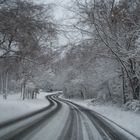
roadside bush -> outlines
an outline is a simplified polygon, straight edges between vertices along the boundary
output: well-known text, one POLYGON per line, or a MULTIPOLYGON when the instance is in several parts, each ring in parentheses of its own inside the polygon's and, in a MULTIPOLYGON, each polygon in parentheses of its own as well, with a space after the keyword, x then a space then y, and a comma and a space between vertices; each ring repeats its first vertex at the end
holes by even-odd
POLYGON ((136 100, 131 100, 127 102, 127 103, 123 105, 123 109, 126 110, 130 110, 135 112, 139 112, 140 114, 140 101, 136 100))

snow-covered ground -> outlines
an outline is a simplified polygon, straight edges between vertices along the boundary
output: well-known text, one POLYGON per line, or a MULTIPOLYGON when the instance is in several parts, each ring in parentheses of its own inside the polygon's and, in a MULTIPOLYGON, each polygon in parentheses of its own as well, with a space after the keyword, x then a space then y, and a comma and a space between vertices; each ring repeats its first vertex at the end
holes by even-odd
MULTIPOLYGON (((135 113, 130 111, 125 111, 120 108, 116 106, 111 104, 112 103, 108 104, 100 105, 102 104, 93 105, 90 100, 80 101, 82 100, 71 100, 74 102, 90 109, 95 111, 104 116, 115 122, 124 128, 135 134, 140 137, 140 114, 135 113)), ((55 94, 58 92, 49 93, 41 92, 38 96, 38 98, 34 100, 26 100, 22 101, 19 96, 19 94, 11 95, 9 95, 7 100, 3 100, 2 96, 0 96, 0 123, 7 120, 14 118, 39 109, 48 105, 49 103, 45 98, 46 95, 55 94)))
POLYGON ((0 96, 0 122, 1 122, 17 117, 25 114, 39 109, 48 105, 49 104, 48 100, 45 99, 45 96, 51 94, 53 93, 51 93, 42 92, 38 95, 37 99, 31 100, 31 99, 26 100, 26 98, 24 101, 20 99, 20 95, 19 94, 9 95, 7 100, 3 100, 2 96, 0 96))
POLYGON ((96 104, 98 105, 93 105, 91 102, 91 100, 87 100, 83 101, 79 100, 71 100, 74 102, 85 107, 95 111, 104 116, 108 118, 124 128, 131 132, 140 137, 140 114, 129 111, 125 111, 121 108, 116 106, 117 105, 107 104, 102 105, 100 104, 101 105, 96 104))

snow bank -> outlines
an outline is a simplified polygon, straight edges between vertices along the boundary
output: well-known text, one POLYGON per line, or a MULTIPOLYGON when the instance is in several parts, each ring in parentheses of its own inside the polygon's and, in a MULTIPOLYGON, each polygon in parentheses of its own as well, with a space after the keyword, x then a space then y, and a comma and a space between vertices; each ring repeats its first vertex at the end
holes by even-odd
POLYGON ((123 105, 124 110, 129 110, 140 113, 140 101, 136 100, 131 100, 133 101, 128 101, 127 103, 123 105))
POLYGON ((38 95, 38 98, 33 100, 24 100, 24 101, 20 99, 19 94, 9 95, 7 100, 3 100, 2 96, 0 96, 0 122, 17 117, 30 112, 33 111, 40 109, 43 107, 47 106, 49 104, 48 100, 45 99, 45 96, 50 94, 52 93, 48 93, 42 92, 38 95))
POLYGON ((126 111, 122 108, 118 107, 117 106, 110 103, 106 104, 101 104, 103 105, 99 104, 93 105, 91 98, 90 100, 80 101, 82 100, 74 100, 72 101, 87 108, 93 110, 106 117, 118 124, 124 128, 128 130, 136 135, 140 137, 140 114, 132 112, 133 111, 126 111))
POLYGON ((126 129, 140 137, 140 115, 132 112, 131 111, 127 111, 121 110, 122 109, 115 106, 105 105, 100 106, 96 105, 98 106, 92 106, 91 108, 95 111, 110 119, 126 129))

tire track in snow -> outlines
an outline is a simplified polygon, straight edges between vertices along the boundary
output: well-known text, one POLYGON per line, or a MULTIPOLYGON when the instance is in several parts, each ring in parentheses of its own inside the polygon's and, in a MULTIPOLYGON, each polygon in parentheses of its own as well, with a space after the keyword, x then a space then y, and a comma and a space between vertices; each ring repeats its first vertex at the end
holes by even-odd
POLYGON ((87 121, 87 120, 82 113, 83 112, 80 112, 82 120, 83 120, 84 127, 86 128, 86 131, 88 135, 88 139, 91 140, 96 140, 93 135, 93 133, 87 121))
POLYGON ((62 132, 59 137, 58 140, 71 140, 72 134, 73 124, 74 116, 74 112, 70 110, 72 109, 71 107, 70 109, 69 117, 68 117, 65 125, 62 132))
POLYGON ((126 132, 124 133, 120 131, 114 127, 112 126, 114 125, 112 125, 103 119, 102 119, 93 112, 91 110, 87 110, 85 109, 84 111, 85 113, 93 123, 99 132, 102 136, 104 140, 110 140, 108 139, 113 140, 133 140, 131 139, 140 140, 135 137, 132 136, 134 135, 128 134, 132 137, 131 138, 126 134, 124 134, 128 132, 126 132))
MULTIPOLYGON (((35 130, 40 128, 41 126, 43 127, 46 121, 58 112, 61 108, 62 104, 56 100, 54 99, 50 96, 48 97, 50 98, 48 98, 50 102, 50 104, 49 109, 53 107, 54 107, 55 103, 56 105, 56 107, 51 110, 49 111, 51 112, 45 112, 47 113, 44 112, 49 110, 48 109, 46 106, 46 110, 44 110, 36 114, 31 116, 32 117, 38 115, 43 112, 44 113, 43 116, 39 117, 39 118, 32 121, 27 124, 23 125, 22 125, 19 127, 10 131, 10 132, 6 134, 1 137, 0 136, 0 140, 21 140, 29 134, 35 130)), ((29 117, 26 118, 26 116, 23 120, 20 120, 21 123, 22 121, 27 119, 27 118, 31 118, 29 117)), ((17 122, 18 124, 19 122, 19 121, 17 122)), ((16 123, 15 121, 14 123, 16 123)), ((12 125, 11 123, 10 125, 12 125)), ((5 126, 4 127, 5 129, 5 126)))
MULTIPOLYGON (((62 132, 61 131, 60 137, 56 140, 133 140, 133 139, 129 139, 127 133, 133 137, 134 136, 135 140, 140 140, 140 139, 129 133, 129 131, 126 131, 117 125, 117 127, 124 131, 126 133, 123 133, 114 127, 113 122, 109 121, 108 119, 104 118, 99 114, 86 108, 80 106, 76 104, 66 100, 58 98, 58 95, 55 95, 46 97, 50 101, 50 105, 47 107, 35 112, 29 114, 24 116, 25 117, 20 117, 11 121, 4 123, 0 125, 0 133, 3 129, 5 130, 8 126, 12 126, 18 124, 27 120, 31 119, 32 117, 39 116, 39 117, 31 121, 28 121, 31 123, 24 123, 18 127, 13 129, 7 133, 2 137, 0 137, 0 140, 24 140, 24 139, 28 140, 36 133, 46 126, 48 121, 53 121, 50 119, 54 117, 53 116, 57 117, 57 112, 59 112, 63 105, 66 104, 69 106, 70 112, 69 110, 69 115, 66 122, 62 132), (87 134, 87 138, 83 136, 86 136, 82 134, 87 134), (41 113, 45 113, 43 114, 41 116, 41 113), (84 129, 85 127, 85 131, 84 133, 84 129)), ((47 140, 47 135, 45 139, 47 140)), ((56 125, 52 123, 54 126, 56 125)), ((53 139, 51 140, 55 140, 57 139, 53 139)))
POLYGON ((77 135, 78 139, 83 140, 84 140, 83 137, 83 132, 82 123, 82 119, 80 115, 79 110, 77 110, 78 124, 77 123, 78 129, 78 137, 77 135))
MULTIPOLYGON (((69 113, 69 117, 67 119, 66 123, 60 136, 57 140, 83 140, 83 136, 82 125, 80 115, 77 109, 73 106, 68 103, 65 102, 69 107, 70 111, 69 113)), ((63 102, 65 101, 61 101, 63 102)))
POLYGON ((91 112, 97 115, 95 116, 99 116, 97 117, 101 119, 101 120, 105 120, 104 119, 109 122, 110 122, 120 128, 128 133, 137 139, 140 140, 140 137, 137 136, 128 130, 124 128, 118 124, 106 117, 94 111, 91 112))
POLYGON ((2 123, 0 123, 0 130, 1 130, 6 127, 10 127, 9 126, 24 120, 36 115, 38 115, 40 113, 45 111, 49 109, 53 106, 54 106, 54 103, 50 97, 51 96, 46 96, 46 98, 49 102, 49 105, 43 108, 36 111, 34 111, 30 113, 24 115, 20 117, 15 118, 8 121, 6 121, 2 123))
MULTIPOLYGON (((120 130, 121 128, 121 131, 120 131, 115 127, 110 123, 112 123, 114 122, 109 121, 109 118, 106 122, 105 118, 106 120, 107 118, 100 117, 99 113, 98 116, 95 112, 83 107, 81 107, 81 106, 69 101, 62 99, 58 99, 68 104, 71 104, 78 108, 83 114, 85 114, 96 128, 102 137, 103 140, 140 140, 140 138, 136 136, 132 133, 131 133, 128 131, 120 127, 114 123, 120 130)), ((89 139, 90 139, 94 140, 92 134, 91 136, 91 132, 93 134, 95 133, 90 131, 91 130, 89 126, 87 125, 89 124, 84 123, 85 126, 88 133, 88 135, 89 139)), ((79 140, 81 139, 76 139, 79 140)))

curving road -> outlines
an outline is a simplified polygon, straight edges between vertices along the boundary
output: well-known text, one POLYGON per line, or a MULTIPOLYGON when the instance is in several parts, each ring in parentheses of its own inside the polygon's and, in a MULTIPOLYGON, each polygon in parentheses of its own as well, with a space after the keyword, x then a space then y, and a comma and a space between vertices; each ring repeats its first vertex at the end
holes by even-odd
POLYGON ((45 98, 49 101, 49 106, 43 108, 39 110, 23 116, 0 124, 0 140, 140 140, 140 138, 136 136, 130 132, 110 120, 95 112, 66 100, 59 98, 57 93, 57 95, 50 95, 45 98))

